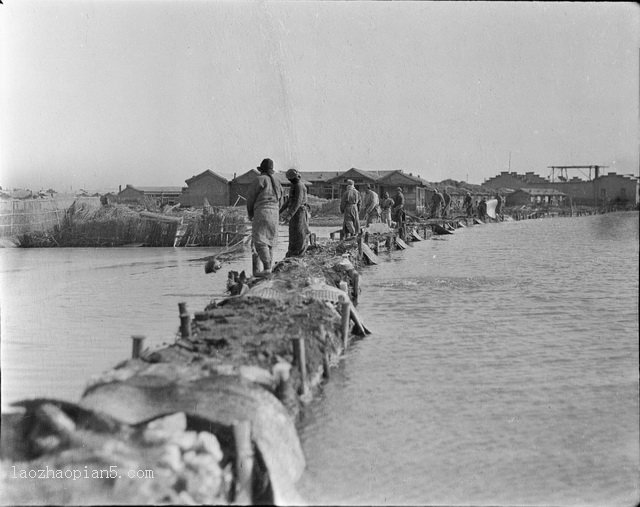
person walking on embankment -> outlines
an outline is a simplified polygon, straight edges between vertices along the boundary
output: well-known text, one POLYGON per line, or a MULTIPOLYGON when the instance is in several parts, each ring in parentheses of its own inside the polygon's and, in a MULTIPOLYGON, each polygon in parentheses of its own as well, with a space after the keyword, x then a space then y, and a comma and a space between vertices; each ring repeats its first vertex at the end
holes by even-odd
POLYGON ((280 206, 283 196, 283 191, 281 185, 274 177, 273 161, 267 158, 263 160, 257 169, 260 173, 248 191, 247 200, 248 219, 252 221, 252 250, 253 276, 264 276, 271 273, 273 258, 273 249, 277 243, 277 232, 280 206))
POLYGON ((364 218, 366 226, 369 226, 371 223, 380 221, 380 212, 379 197, 377 193, 371 189, 370 184, 366 184, 366 189, 363 200, 364 218))
POLYGON ((431 218, 441 218, 441 214, 444 203, 444 199, 441 193, 436 189, 435 190, 432 199, 431 214, 431 218))
POLYGON ((501 220, 503 220, 502 209, 503 200, 500 194, 497 194, 497 202, 495 210, 496 216, 497 217, 501 220))
POLYGON ((467 192, 464 198, 463 205, 463 207, 466 211, 466 216, 468 217, 472 217, 473 215, 473 201, 472 196, 470 192, 467 192))
POLYGON ((486 219, 487 206, 485 197, 482 197, 482 198, 477 207, 478 217, 481 221, 486 219))
POLYGON ((286 177, 291 183, 290 194, 281 217, 284 221, 289 220, 289 237, 288 250, 285 257, 291 257, 302 256, 306 251, 308 247, 309 227, 309 210, 307 202, 307 190, 304 184, 301 180, 301 175, 296 169, 292 168, 286 172, 286 177))
POLYGON ((442 195, 443 199, 442 218, 447 218, 449 213, 451 201, 451 197, 446 190, 447 189, 444 189, 442 195))
POLYGON ((384 191, 382 195, 382 199, 380 203, 381 213, 381 221, 386 224, 390 226, 391 224, 391 211, 394 204, 394 199, 390 198, 388 192, 384 191))
POLYGON ((396 223, 398 228, 402 228, 405 220, 405 214, 404 210, 405 202, 405 198, 401 187, 397 187, 396 195, 394 197, 394 204, 392 210, 392 218, 396 223))
POLYGON ((347 180, 347 187, 341 197, 340 212, 343 213, 343 228, 344 238, 355 236, 360 233, 359 211, 361 203, 360 193, 355 188, 353 180, 347 180))

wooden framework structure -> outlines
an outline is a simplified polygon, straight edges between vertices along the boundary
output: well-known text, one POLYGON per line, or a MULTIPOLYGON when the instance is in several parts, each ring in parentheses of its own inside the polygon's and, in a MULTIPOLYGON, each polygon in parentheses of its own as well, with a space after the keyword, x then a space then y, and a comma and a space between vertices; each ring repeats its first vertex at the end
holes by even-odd
POLYGON ((548 166, 549 169, 551 169, 551 176, 550 180, 552 183, 556 181, 556 171, 558 171, 558 179, 561 181, 569 181, 568 174, 568 170, 578 170, 580 171, 589 170, 588 181, 591 181, 598 178, 600 174, 600 170, 608 167, 609 166, 595 165, 572 165, 570 166, 548 166), (594 172, 594 176, 592 179, 592 169, 594 172))

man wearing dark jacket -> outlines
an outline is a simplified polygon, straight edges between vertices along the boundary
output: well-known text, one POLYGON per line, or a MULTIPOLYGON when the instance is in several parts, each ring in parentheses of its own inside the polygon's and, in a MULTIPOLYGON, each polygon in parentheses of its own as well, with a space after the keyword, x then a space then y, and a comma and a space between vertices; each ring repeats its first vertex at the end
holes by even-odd
POLYGON ((309 227, 308 229, 309 214, 307 202, 307 191, 305 186, 301 179, 300 173, 296 169, 292 168, 286 172, 286 177, 291 183, 290 194, 281 218, 285 220, 289 220, 289 245, 286 257, 300 256, 304 254, 308 246, 309 227))

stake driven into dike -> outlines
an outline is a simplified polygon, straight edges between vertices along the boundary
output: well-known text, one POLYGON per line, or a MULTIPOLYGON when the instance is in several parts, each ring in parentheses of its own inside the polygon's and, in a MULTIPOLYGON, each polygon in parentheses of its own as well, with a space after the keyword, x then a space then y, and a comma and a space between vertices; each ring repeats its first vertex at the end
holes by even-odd
POLYGON ((295 426, 302 407, 330 377, 330 372, 353 338, 370 333, 355 310, 359 294, 359 268, 378 261, 376 254, 382 249, 407 248, 402 238, 418 241, 440 231, 473 223, 458 219, 419 222, 397 231, 373 226, 357 238, 341 241, 313 242, 303 258, 289 258, 278 263, 269 279, 249 279, 237 295, 212 303, 192 316, 183 302, 178 306, 179 334, 172 345, 155 350, 144 349, 144 336, 132 337, 132 358, 93 379, 77 404, 53 399, 30 399, 14 404, 16 411, 2 414, 2 487, 7 503, 74 504, 99 503, 115 504, 132 503, 214 504, 247 503, 303 504, 294 486, 304 471, 305 462, 295 426), (45 470, 60 481, 15 480, 36 470, 45 470))

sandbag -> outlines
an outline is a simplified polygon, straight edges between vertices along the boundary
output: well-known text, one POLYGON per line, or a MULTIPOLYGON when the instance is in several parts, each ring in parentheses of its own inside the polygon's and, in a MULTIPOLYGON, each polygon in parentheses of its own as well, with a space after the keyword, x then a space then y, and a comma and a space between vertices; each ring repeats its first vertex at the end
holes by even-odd
POLYGON ((304 472, 305 461, 298 436, 293 421, 276 397, 264 389, 236 376, 215 375, 188 382, 181 382, 161 376, 133 376, 123 382, 113 382, 92 387, 85 392, 79 404, 84 409, 99 411, 127 424, 136 425, 166 414, 181 412, 203 418, 225 426, 231 426, 237 421, 250 420, 252 429, 252 437, 262 456, 268 471, 276 504, 289 497, 293 485, 304 472))

